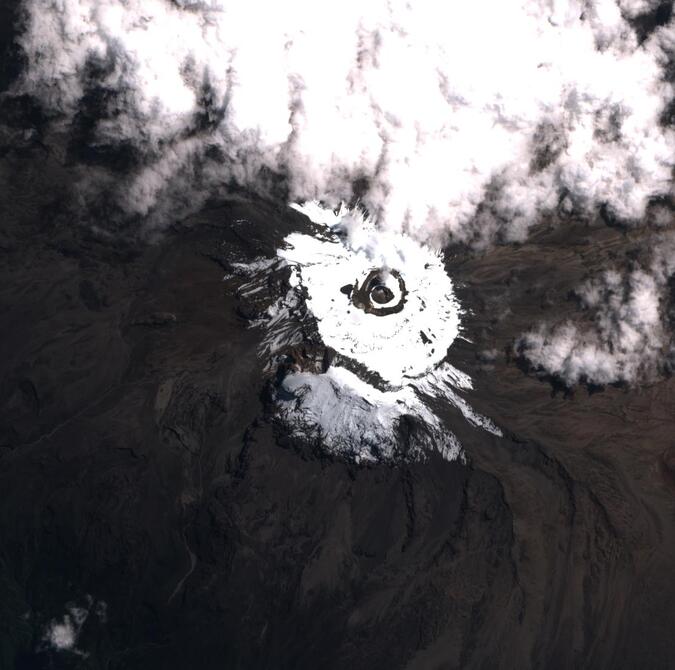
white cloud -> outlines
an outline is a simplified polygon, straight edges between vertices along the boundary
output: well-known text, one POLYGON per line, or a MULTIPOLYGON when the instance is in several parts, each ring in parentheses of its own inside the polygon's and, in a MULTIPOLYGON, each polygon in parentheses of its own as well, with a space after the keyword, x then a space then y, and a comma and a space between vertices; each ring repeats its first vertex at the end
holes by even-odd
POLYGON ((89 141, 103 145, 126 141, 135 147, 141 164, 133 173, 113 181, 88 168, 82 192, 86 200, 103 185, 114 188, 128 214, 139 213, 159 225, 199 204, 214 190, 233 182, 264 190, 261 168, 286 174, 291 199, 349 200, 353 179, 363 176, 370 182, 363 199, 382 227, 409 230, 420 238, 439 242, 446 235, 485 244, 497 236, 509 240, 523 239, 541 211, 554 208, 563 189, 579 207, 589 210, 605 202, 617 217, 639 219, 650 196, 670 191, 675 142, 672 130, 659 126, 658 119, 674 88, 662 78, 674 26, 660 28, 641 47, 625 18, 652 8, 651 0, 543 1, 513 0, 474 4, 349 1, 331 5, 308 2, 171 2, 167 0, 26 0, 28 25, 21 40, 29 65, 19 88, 37 95, 52 112, 59 112, 64 130, 72 123, 93 80, 108 90, 108 101, 89 141), (94 77, 91 63, 99 63, 94 77))
POLYGON ((69 615, 65 615, 60 622, 55 620, 51 623, 46 632, 45 638, 55 649, 60 651, 65 650, 70 650, 75 646, 76 640, 76 634, 75 627, 69 615))
POLYGON ((558 377, 570 386, 583 382, 602 384, 621 382, 631 383, 655 377, 668 364, 671 334, 663 317, 662 303, 667 300, 667 281, 675 271, 675 236, 659 236, 654 247, 652 262, 647 269, 637 269, 624 274, 611 270, 605 271, 596 278, 585 283, 577 291, 584 307, 592 311, 594 316, 592 327, 583 328, 569 321, 556 325, 544 324, 520 337, 516 344, 516 352, 524 357, 538 370, 558 377))
POLYGON ((76 648, 77 639, 83 626, 89 615, 89 610, 77 606, 73 604, 69 604, 67 608, 67 612, 61 620, 53 619, 47 627, 42 639, 50 645, 57 651, 65 651, 63 650, 78 652, 76 648))
POLYGON ((55 651, 61 652, 67 651, 85 658, 88 654, 76 646, 83 627, 92 612, 101 623, 105 623, 107 615, 107 604, 103 601, 96 601, 89 595, 85 595, 85 606, 81 607, 71 602, 66 605, 66 612, 61 619, 52 619, 45 628, 42 637, 42 642, 55 651))

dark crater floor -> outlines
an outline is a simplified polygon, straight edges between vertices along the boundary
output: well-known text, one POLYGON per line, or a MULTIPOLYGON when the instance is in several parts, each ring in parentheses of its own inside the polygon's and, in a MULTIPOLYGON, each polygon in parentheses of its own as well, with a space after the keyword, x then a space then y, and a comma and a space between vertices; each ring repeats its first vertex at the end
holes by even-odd
POLYGON ((565 297, 587 271, 630 246, 631 238, 619 230, 569 223, 543 230, 521 247, 501 247, 485 255, 448 257, 461 296, 474 310, 467 322, 469 340, 453 345, 450 362, 473 375, 477 389, 468 400, 506 431, 503 440, 472 429, 448 407, 437 410, 466 446, 467 465, 434 459, 414 465, 357 467, 289 439, 265 419, 262 366, 256 352, 259 337, 228 279, 232 261, 272 255, 282 235, 303 225, 300 215, 265 203, 240 200, 211 205, 151 246, 76 225, 63 213, 61 187, 68 177, 55 159, 36 148, 3 163, 0 196, 0 625, 0 668, 240 669, 670 668, 675 654, 675 483, 672 379, 636 390, 613 388, 564 394, 518 368, 505 354, 516 335, 540 319, 577 310, 565 297), (68 603, 105 613, 88 615, 73 651, 56 652, 42 640, 47 625, 67 612, 68 603))

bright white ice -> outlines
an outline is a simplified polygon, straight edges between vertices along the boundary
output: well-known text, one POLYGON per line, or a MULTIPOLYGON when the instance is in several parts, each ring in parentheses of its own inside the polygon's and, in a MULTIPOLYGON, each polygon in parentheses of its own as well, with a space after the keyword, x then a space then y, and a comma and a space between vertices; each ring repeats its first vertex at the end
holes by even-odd
POLYGON ((379 460, 420 459, 437 450, 448 461, 462 456, 462 445, 429 404, 439 400, 457 409, 469 424, 500 437, 501 432, 490 419, 473 410, 461 394, 472 391, 472 379, 443 359, 459 331, 461 312, 439 254, 402 234, 378 231, 362 215, 342 207, 336 212, 314 203, 294 207, 320 226, 314 235, 294 234, 287 237, 278 262, 261 259, 241 268, 250 279, 237 290, 241 296, 257 296, 269 289, 268 273, 287 263, 292 269, 288 293, 277 298, 257 324, 265 328, 260 354, 272 361, 303 341, 302 327, 313 317, 324 344, 378 374, 389 386, 382 391, 338 363, 319 375, 305 370, 288 373, 281 383, 276 398, 276 413, 295 436, 319 440, 326 450, 362 462, 379 460), (404 279, 406 294, 402 311, 380 316, 360 310, 340 288, 362 282, 373 269, 380 271, 382 281, 394 295, 384 306, 396 305, 402 297, 395 271, 404 279))
MULTIPOLYGON (((287 248, 280 250, 278 255, 294 267, 296 281, 308 290, 307 305, 316 318, 323 342, 340 353, 356 360, 391 384, 397 386, 423 374, 440 362, 459 332, 460 308, 454 296, 452 283, 438 254, 404 234, 378 230, 360 215, 343 207, 336 213, 322 208, 316 202, 294 207, 315 222, 328 226, 331 231, 342 230, 347 234, 340 240, 336 237, 293 234, 286 238, 287 248), (361 286, 372 269, 397 270, 402 275, 407 291, 406 301, 402 311, 384 316, 367 313, 353 305, 349 297, 340 291, 341 287, 358 282, 361 286)), ((389 274, 386 284, 394 294, 393 304, 398 301, 400 294, 397 280, 389 274)))
POLYGON ((307 340, 305 329, 314 323, 324 345, 334 348, 341 356, 323 374, 302 369, 302 363, 282 379, 275 390, 275 411, 293 436, 317 441, 328 451, 360 462, 423 459, 435 451, 448 461, 462 456, 462 444, 439 415, 442 406, 455 409, 470 425, 499 437, 503 433, 491 420, 473 409, 464 396, 474 388, 470 377, 446 361, 448 349, 459 332, 461 310, 439 254, 404 235, 378 231, 363 216, 342 206, 337 212, 312 203, 294 207, 318 225, 313 234, 293 234, 287 237, 277 259, 259 259, 247 264, 232 264, 247 280, 237 288, 238 295, 248 299, 269 296, 271 274, 291 266, 290 285, 284 294, 276 295, 256 324, 264 329, 259 354, 267 360, 269 373, 295 348, 307 340), (402 311, 379 316, 361 310, 340 288, 358 282, 360 286, 373 269, 379 271, 381 280, 394 294, 384 307, 397 304, 402 297, 396 273, 404 279, 406 293, 402 311), (355 360, 386 382, 384 389, 345 367, 345 359, 355 360))
POLYGON ((353 457, 358 461, 372 461, 379 458, 391 459, 400 447, 400 439, 396 430, 398 422, 405 416, 413 416, 425 429, 424 439, 412 440, 411 451, 407 456, 424 457, 423 449, 435 448, 448 460, 455 460, 461 453, 461 446, 451 431, 443 430, 437 417, 423 402, 412 387, 407 386, 395 391, 380 391, 360 379, 353 373, 341 367, 331 367, 325 374, 295 373, 287 375, 281 385, 289 397, 278 401, 279 413, 301 435, 320 433, 325 447, 334 452, 353 457))

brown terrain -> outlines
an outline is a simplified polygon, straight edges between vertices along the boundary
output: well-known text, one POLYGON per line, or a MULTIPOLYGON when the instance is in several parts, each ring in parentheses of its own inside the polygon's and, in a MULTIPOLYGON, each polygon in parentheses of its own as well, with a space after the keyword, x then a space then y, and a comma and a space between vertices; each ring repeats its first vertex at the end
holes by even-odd
POLYGON ((675 417, 675 380, 667 378, 644 386, 569 390, 524 370, 511 355, 514 337, 542 319, 587 317, 567 295, 593 268, 626 259, 648 229, 630 232, 570 220, 543 227, 524 245, 498 247, 482 256, 449 249, 448 266, 463 304, 474 312, 465 321, 467 341, 458 340, 450 350, 450 361, 473 376, 476 388, 467 399, 506 431, 502 440, 470 428, 451 407, 436 410, 466 446, 467 464, 432 457, 424 463, 359 467, 287 438, 268 420, 257 333, 236 294, 236 279, 225 280, 229 257, 271 256, 284 235, 305 225, 301 217, 279 205, 241 198, 212 204, 150 244, 110 231, 103 220, 73 221, 64 203, 71 178, 61 159, 32 139, 5 138, 0 195, 0 668, 294 668, 412 669, 491 668, 671 668, 675 657, 675 417), (50 621, 63 618, 68 602, 90 610, 73 652, 55 652, 42 638, 50 621), (105 602, 105 616, 92 613, 105 602))

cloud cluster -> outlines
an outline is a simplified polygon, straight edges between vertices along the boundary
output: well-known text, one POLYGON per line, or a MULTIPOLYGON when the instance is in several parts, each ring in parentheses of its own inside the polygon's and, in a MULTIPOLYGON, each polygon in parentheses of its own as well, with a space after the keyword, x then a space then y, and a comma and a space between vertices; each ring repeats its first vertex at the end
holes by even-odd
POLYGON ((668 280, 675 272, 675 235, 659 236, 655 245, 651 264, 646 268, 639 268, 623 274, 614 270, 608 270, 578 288, 578 295, 584 307, 593 313, 593 327, 582 328, 569 321, 555 325, 545 324, 519 338, 515 346, 517 353, 526 359, 538 370, 558 377, 569 386, 582 382, 602 385, 617 382, 632 383, 653 377, 671 365, 672 353, 671 332, 663 306, 670 300, 668 280))
POLYGON ((487 4, 409 3, 399 0, 336 3, 194 0, 25 0, 25 29, 19 40, 28 65, 15 91, 35 96, 52 119, 53 131, 69 137, 74 158, 85 164, 79 192, 85 204, 98 200, 104 191, 126 216, 142 218, 147 225, 159 226, 199 205, 213 193, 238 186, 267 193, 280 193, 292 200, 319 199, 333 206, 357 193, 381 227, 408 231, 424 241, 439 242, 449 237, 478 244, 522 239, 541 213, 557 207, 561 199, 579 211, 592 211, 602 204, 620 219, 638 220, 651 196, 670 192, 675 141, 673 131, 659 122, 674 92, 665 72, 675 37, 673 22, 654 31, 640 44, 631 21, 656 7, 656 0, 496 0, 487 4))

